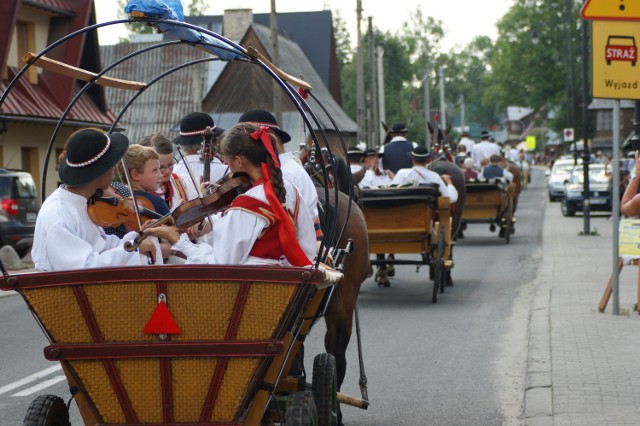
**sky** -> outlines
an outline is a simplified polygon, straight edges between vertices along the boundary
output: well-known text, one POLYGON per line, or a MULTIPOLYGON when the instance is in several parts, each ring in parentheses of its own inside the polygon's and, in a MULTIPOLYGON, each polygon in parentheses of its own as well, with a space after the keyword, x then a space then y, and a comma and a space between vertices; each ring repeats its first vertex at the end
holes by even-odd
MULTIPOLYGON (((446 32, 443 47, 447 49, 467 45, 475 36, 486 35, 494 40, 497 36, 496 23, 507 11, 514 0, 424 0, 420 3, 413 0, 396 0, 392 2, 384 2, 380 0, 362 0, 363 16, 362 32, 366 31, 366 23, 369 16, 373 18, 374 26, 383 30, 394 32, 402 23, 410 20, 410 12, 416 8, 416 4, 421 4, 423 14, 442 21, 446 32)), ((356 0, 275 0, 277 12, 317 11, 331 9, 334 13, 338 12, 345 21, 353 40, 357 31, 356 22, 356 0)), ((225 9, 250 8, 256 13, 270 13, 271 0, 212 0, 205 14, 212 15, 222 15, 225 9)), ((98 23, 118 19, 118 7, 115 0, 95 0, 98 23)), ((125 25, 113 25, 99 31, 99 43, 104 44, 116 44, 119 38, 126 36, 125 25)))

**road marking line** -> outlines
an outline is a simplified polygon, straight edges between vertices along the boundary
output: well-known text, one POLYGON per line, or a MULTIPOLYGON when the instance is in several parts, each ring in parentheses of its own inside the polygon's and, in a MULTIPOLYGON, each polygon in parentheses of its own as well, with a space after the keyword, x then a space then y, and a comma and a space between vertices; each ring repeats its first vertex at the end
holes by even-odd
POLYGON ((0 388, 0 394, 5 393, 22 386, 35 381, 43 377, 58 371, 62 369, 62 365, 58 364, 38 372, 17 381, 4 386, 0 388))
POLYGON ((53 378, 26 389, 15 394, 11 395, 11 397, 19 397, 26 396, 30 395, 55 384, 66 379, 66 376, 60 375, 53 378))

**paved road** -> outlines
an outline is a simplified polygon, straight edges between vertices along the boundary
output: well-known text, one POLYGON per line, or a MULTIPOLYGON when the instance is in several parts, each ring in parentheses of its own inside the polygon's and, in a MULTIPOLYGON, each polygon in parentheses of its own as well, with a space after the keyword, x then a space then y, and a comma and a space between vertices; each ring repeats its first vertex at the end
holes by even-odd
MULTIPOLYGON (((448 288, 435 305, 430 302, 431 284, 425 282, 428 272, 425 267, 416 274, 414 266, 397 267, 398 274, 388 289, 377 288, 371 279, 364 283, 359 300, 365 361, 371 406, 367 412, 346 406, 343 410, 346 425, 428 424, 433 425, 499 425, 522 424, 523 399, 526 369, 528 320, 541 253, 542 214, 546 204, 543 172, 536 169, 531 187, 522 193, 517 213, 516 233, 508 246, 484 224, 470 225, 455 250, 454 287, 448 288)), ((350 362, 343 392, 359 397, 357 354, 353 338, 349 350, 350 362)), ((324 329, 313 330, 310 340, 316 343, 307 349, 307 362, 322 349, 321 341, 324 329)))
MULTIPOLYGON (((475 425, 522 424, 523 400, 526 368, 528 319, 541 248, 542 212, 546 203, 543 173, 534 174, 533 185, 522 193, 517 215, 516 233, 508 246, 484 225, 471 225, 455 250, 454 287, 448 288, 435 305, 430 302, 431 284, 427 279, 429 270, 423 267, 418 273, 413 266, 399 266, 390 288, 380 289, 369 279, 363 285, 360 298, 360 310, 366 371, 368 376, 371 406, 367 412, 349 407, 343 409, 346 425, 430 424, 435 425, 475 425)), ((0 359, 0 425, 21 424, 28 403, 41 393, 53 393, 67 398, 66 383, 56 381, 61 372, 51 368, 56 365, 43 359, 42 348, 48 343, 19 297, 0 297, 0 345, 3 355, 0 359)), ((349 349, 349 366, 343 392, 359 396, 355 336, 349 349)), ((319 324, 307 341, 307 363, 311 362, 315 354, 322 352, 323 325, 319 324)), ((71 424, 82 424, 74 409, 71 424)))

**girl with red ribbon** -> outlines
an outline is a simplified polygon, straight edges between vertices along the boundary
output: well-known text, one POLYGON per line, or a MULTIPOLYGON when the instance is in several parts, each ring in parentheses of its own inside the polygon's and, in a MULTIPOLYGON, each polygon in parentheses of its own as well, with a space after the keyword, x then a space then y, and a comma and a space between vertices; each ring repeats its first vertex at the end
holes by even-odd
POLYGON ((259 127, 246 123, 240 123, 225 132, 220 144, 220 150, 232 173, 242 172, 247 173, 253 182, 253 186, 246 192, 236 198, 222 216, 214 218, 212 231, 199 239, 198 243, 192 243, 185 234, 180 236, 177 229, 168 227, 149 228, 146 232, 166 239, 173 243, 173 248, 187 255, 187 263, 198 264, 235 264, 308 266, 312 264, 316 249, 314 224, 310 212, 301 203, 301 198, 294 186, 288 181, 283 179, 277 152, 275 138, 269 131, 269 127, 259 127))

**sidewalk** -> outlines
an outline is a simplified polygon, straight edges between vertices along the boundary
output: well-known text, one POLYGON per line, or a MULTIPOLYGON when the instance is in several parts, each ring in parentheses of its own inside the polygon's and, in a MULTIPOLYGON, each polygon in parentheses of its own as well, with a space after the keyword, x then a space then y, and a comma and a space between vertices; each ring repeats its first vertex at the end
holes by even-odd
POLYGON ((604 313, 598 312, 598 305, 613 268, 612 239, 613 225, 604 215, 591 219, 590 231, 597 231, 598 236, 580 236, 584 222, 582 215, 567 219, 561 215, 558 203, 549 203, 545 212, 543 236, 543 256, 537 289, 531 310, 527 380, 525 395, 525 424, 533 426, 544 425, 605 425, 640 424, 640 345, 638 339, 640 328, 640 316, 633 309, 637 299, 638 266, 625 265, 620 276, 620 316, 612 315, 613 295, 604 313))

